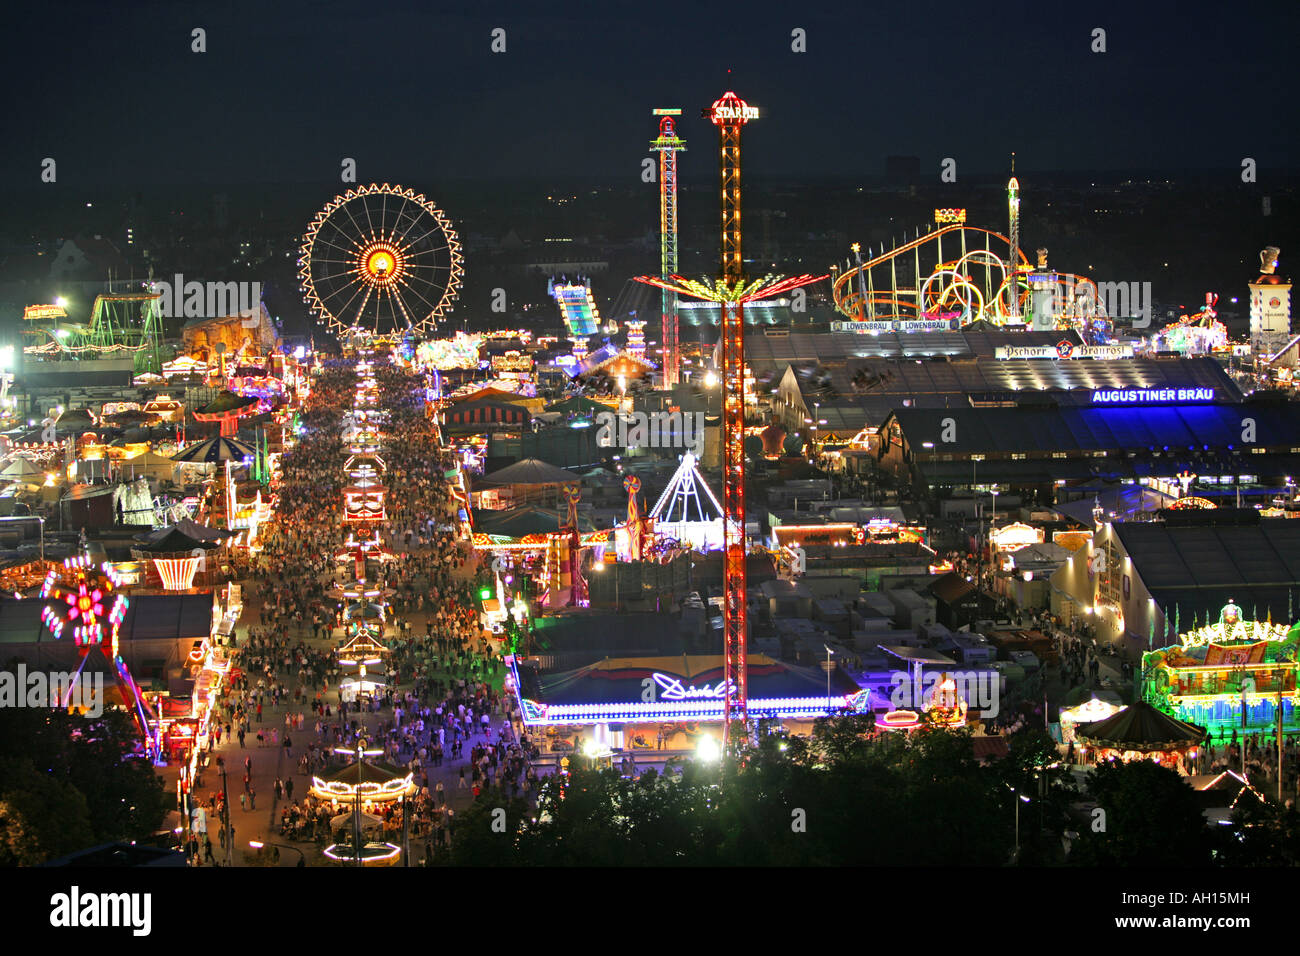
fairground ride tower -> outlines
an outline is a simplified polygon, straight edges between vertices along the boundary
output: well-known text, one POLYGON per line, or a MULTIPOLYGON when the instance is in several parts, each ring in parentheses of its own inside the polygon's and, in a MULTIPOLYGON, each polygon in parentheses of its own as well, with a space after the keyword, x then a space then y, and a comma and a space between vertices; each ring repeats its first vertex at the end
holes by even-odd
MULTIPOLYGON (((678 267, 677 166, 676 154, 685 150, 685 142, 676 135, 674 117, 681 114, 681 108, 656 108, 652 115, 660 116, 659 137, 650 143, 650 149, 659 153, 661 258, 661 276, 665 281, 676 272, 678 267)), ((677 310, 677 292, 664 286, 661 290, 662 314, 662 348, 663 382, 665 388, 670 388, 679 382, 680 376, 679 324, 677 310)))

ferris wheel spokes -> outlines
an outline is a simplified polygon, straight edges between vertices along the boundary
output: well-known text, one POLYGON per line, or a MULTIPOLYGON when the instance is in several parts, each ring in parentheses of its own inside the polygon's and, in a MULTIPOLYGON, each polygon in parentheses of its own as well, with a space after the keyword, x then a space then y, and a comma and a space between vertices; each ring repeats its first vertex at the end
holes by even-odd
POLYGON ((426 332, 448 313, 460 288, 464 270, 459 241, 446 215, 423 196, 402 187, 372 185, 343 193, 315 216, 304 242, 299 265, 307 302, 336 332, 358 328, 378 336, 426 332))

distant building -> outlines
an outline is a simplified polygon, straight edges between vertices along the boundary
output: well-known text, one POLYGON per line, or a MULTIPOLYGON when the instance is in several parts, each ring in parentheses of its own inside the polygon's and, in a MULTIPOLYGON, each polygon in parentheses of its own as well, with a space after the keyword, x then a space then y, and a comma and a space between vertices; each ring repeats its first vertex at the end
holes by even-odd
POLYGON ((1079 549, 1051 578, 1052 612, 1068 619, 1076 615, 1094 624, 1100 639, 1114 640, 1126 637, 1143 648, 1166 646, 1179 633, 1214 620, 1225 605, 1235 601, 1249 619, 1287 623, 1293 618, 1300 575, 1300 521, 1281 518, 1259 519, 1257 512, 1202 512, 1181 521, 1106 523, 1091 545, 1079 549))
POLYGON ((129 270, 129 264, 112 242, 99 236, 88 239, 83 238, 62 241, 49 266, 49 278, 53 280, 102 281, 112 278, 124 278, 129 270))
POLYGON ((877 468, 928 490, 996 484, 1015 490, 1049 492, 1070 482, 1126 481, 1163 482, 1167 487, 1185 472, 1199 476, 1205 497, 1234 499, 1239 488, 1242 494, 1264 495, 1284 485, 1284 477, 1300 473, 1300 425, 1286 404, 1253 403, 1191 404, 1184 402, 1108 404, 1113 395, 1141 397, 1138 391, 1100 392, 1097 404, 1072 407, 1003 407, 901 408, 889 414, 871 445, 877 468), (1243 442, 1243 428, 1249 429, 1252 441, 1243 442))

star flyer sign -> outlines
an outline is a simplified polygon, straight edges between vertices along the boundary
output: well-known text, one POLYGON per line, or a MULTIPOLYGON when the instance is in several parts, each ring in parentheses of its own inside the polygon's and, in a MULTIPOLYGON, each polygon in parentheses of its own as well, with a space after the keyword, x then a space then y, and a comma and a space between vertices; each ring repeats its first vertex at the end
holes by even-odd
POLYGON ((1131 345, 1077 345, 1067 340, 1063 340, 1054 346, 1004 346, 995 348, 995 358, 1000 360, 1023 359, 1043 359, 1052 360, 1075 359, 1116 359, 1133 358, 1135 353, 1131 345))

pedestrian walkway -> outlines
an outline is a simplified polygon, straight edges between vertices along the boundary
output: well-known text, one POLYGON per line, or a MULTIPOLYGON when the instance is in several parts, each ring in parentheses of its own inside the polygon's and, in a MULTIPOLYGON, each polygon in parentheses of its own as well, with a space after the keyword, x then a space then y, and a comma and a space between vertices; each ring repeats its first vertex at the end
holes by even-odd
MULTIPOLYGON (((348 393, 339 375, 318 378, 312 390, 316 404, 302 415, 306 427, 298 449, 285 458, 279 511, 264 531, 264 548, 253 579, 244 581, 244 609, 234 637, 247 686, 226 696, 231 711, 243 701, 249 727, 245 737, 223 735, 194 795, 204 804, 223 787, 215 762, 224 761, 234 839, 232 852, 222 853, 217 839, 212 840, 219 862, 245 866, 250 840, 300 849, 309 866, 326 862, 316 840, 291 840, 281 832, 283 809, 306 798, 312 781, 301 760, 311 744, 319 751, 334 750, 341 705, 336 675, 327 673, 344 630, 340 627, 313 629, 312 618, 332 615, 337 602, 324 596, 343 577, 330 560, 342 538, 331 468, 341 467, 341 445, 322 423, 333 420, 325 407, 348 393), (287 692, 304 685, 307 699, 299 702, 288 692, 276 703, 266 694, 258 711, 255 690, 278 683, 287 692), (327 684, 320 697, 331 716, 319 719, 311 702, 323 667, 327 684), (292 752, 284 749, 286 715, 303 713, 302 728, 290 731, 292 752), (293 788, 277 798, 276 779, 293 788), (306 664, 291 661, 300 649, 306 664), (253 632, 264 637, 253 650, 253 632)), ((441 698, 428 690, 435 681, 447 686, 482 681, 499 695, 504 671, 498 659, 490 675, 454 672, 450 661, 416 657, 410 650, 423 642, 431 620, 438 635, 453 642, 462 637, 468 659, 483 663, 477 644, 485 635, 468 626, 463 610, 439 623, 438 613, 462 607, 454 595, 479 572, 473 549, 449 551, 450 535, 430 532, 423 547, 415 530, 454 520, 455 510, 420 433, 427 424, 420 407, 399 400, 388 403, 393 415, 390 441, 385 449, 392 548, 397 560, 381 569, 395 623, 408 624, 403 633, 389 626, 382 637, 393 653, 388 670, 394 702, 402 705, 408 694, 426 693, 431 712, 441 698), (443 554, 459 554, 474 560, 440 562, 443 554), (442 597, 432 600, 434 586, 442 597), (414 546, 407 545, 407 527, 414 546)), ((477 719, 459 757, 453 757, 450 732, 441 765, 411 766, 418 784, 435 800, 441 782, 443 803, 454 815, 472 802, 473 746, 496 741, 506 713, 498 709, 491 714, 488 737, 477 719)), ((392 705, 376 711, 346 712, 373 747, 388 743, 384 730, 396 717, 392 705)), ((430 719, 411 747, 387 756, 401 764, 409 761, 436 736, 430 719)), ((414 381, 395 372, 388 384, 409 388, 414 381)), ((412 861, 419 861, 425 851, 412 836, 412 861)), ((223 821, 210 814, 209 835, 217 835, 223 821)), ((280 865, 294 865, 298 853, 280 854, 280 865)), ((470 693, 460 699, 481 711, 483 704, 470 693)))

